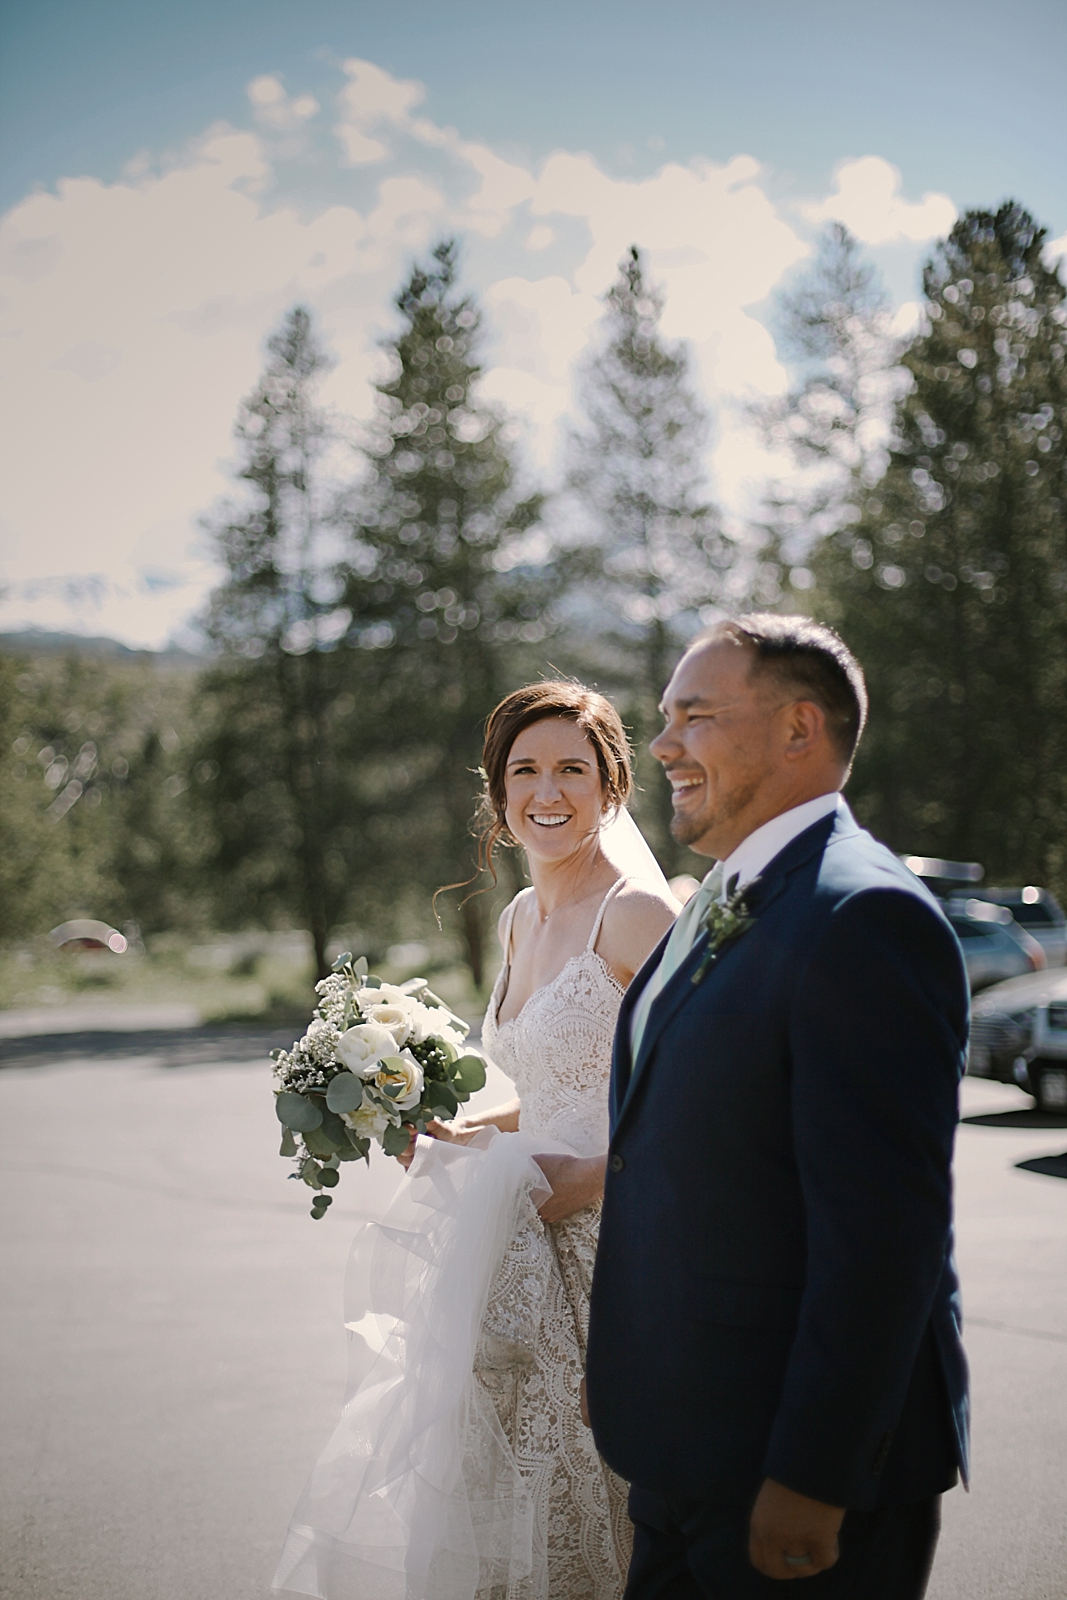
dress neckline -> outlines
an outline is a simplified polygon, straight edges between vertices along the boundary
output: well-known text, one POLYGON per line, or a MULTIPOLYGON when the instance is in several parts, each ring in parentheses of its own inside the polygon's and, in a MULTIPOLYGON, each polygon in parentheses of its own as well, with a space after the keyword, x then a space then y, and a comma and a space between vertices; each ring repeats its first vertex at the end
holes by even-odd
POLYGON ((621 876, 609 888, 598 909, 588 941, 583 951, 569 957, 554 977, 544 984, 533 990, 513 1017, 500 1021, 499 1012, 507 991, 507 982, 502 993, 497 997, 495 990, 505 976, 510 980, 512 937, 514 914, 523 891, 511 902, 504 943, 504 961, 495 986, 491 1007, 492 1026, 497 1032, 518 1022, 534 999, 557 984, 571 966, 589 957, 596 961, 609 982, 623 995, 625 990, 612 973, 605 960, 594 948, 609 900, 627 880, 621 876))

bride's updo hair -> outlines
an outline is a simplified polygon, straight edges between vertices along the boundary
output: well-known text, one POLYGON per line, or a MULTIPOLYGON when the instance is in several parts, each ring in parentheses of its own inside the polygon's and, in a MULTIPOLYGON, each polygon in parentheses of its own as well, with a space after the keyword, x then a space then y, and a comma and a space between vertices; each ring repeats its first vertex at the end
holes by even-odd
POLYGON ((554 718, 572 721, 587 737, 595 751, 606 809, 625 805, 633 789, 632 750, 618 712, 605 696, 574 681, 551 680, 525 686, 504 697, 487 719, 482 763, 484 787, 477 819, 480 842, 481 865, 494 874, 492 855, 497 843, 515 844, 506 823, 506 771, 509 754, 518 736, 535 723, 554 718))

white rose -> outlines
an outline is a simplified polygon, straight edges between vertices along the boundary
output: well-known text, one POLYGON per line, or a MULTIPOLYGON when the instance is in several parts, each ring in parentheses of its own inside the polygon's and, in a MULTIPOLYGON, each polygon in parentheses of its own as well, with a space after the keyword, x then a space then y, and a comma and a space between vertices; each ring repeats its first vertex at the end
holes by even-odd
POLYGON ((381 1140, 387 1127, 398 1122, 398 1117, 392 1115, 383 1107, 373 1104, 365 1104, 353 1112, 344 1114, 344 1120, 359 1137, 381 1140))
POLYGON ((395 1044, 399 1047, 406 1044, 411 1034, 411 1025, 409 1019, 410 1006, 406 1008, 392 1003, 379 1003, 364 1008, 364 1014, 369 1021, 388 1029, 394 1038, 395 1044))
POLYGON ((394 1055, 382 1062, 374 1078, 374 1082, 381 1091, 401 1089, 401 1094, 389 1094, 388 1098, 398 1111, 410 1110, 419 1104, 424 1084, 424 1074, 422 1068, 408 1050, 398 1056, 394 1055))
POLYGON ((406 1008, 410 1003, 409 997, 398 986, 383 984, 377 988, 361 987, 356 993, 355 997, 360 1010, 365 1013, 373 1006, 380 1004, 396 1005, 406 1008))
POLYGON ((369 1022, 355 1025, 341 1034, 336 1047, 336 1058, 353 1073, 364 1078, 372 1075, 382 1057, 394 1054, 396 1049, 396 1041, 391 1031, 377 1023, 369 1022))

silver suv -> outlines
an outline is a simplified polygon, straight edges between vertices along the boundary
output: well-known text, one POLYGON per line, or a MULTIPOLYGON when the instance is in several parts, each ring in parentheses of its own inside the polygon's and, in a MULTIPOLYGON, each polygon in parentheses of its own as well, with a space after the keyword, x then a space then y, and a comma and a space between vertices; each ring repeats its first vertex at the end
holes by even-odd
POLYGON ((977 996, 973 1004, 968 1074, 1015 1083, 1032 1094, 1043 1111, 1067 1114, 1067 971, 1061 968, 1038 972, 999 983, 977 996))
POLYGON ((1010 910, 1015 922, 1042 945, 1050 967, 1067 966, 1067 918, 1055 896, 1048 889, 1030 885, 1016 888, 979 888, 972 892, 981 900, 1010 910))
POLYGON ((1015 922, 1009 909, 973 898, 951 898, 943 903, 949 921, 961 943, 971 993, 1007 979, 1046 969, 1048 961, 1042 946, 1015 922))

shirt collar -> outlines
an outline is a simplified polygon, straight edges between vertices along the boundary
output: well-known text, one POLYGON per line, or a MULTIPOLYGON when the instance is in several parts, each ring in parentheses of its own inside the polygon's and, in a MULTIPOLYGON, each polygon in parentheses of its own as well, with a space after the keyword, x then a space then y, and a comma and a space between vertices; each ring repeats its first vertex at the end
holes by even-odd
POLYGON ((818 821, 843 807, 843 796, 836 791, 805 802, 778 815, 756 829, 739 844, 723 863, 723 890, 736 875, 735 891, 750 882, 795 838, 818 821))

